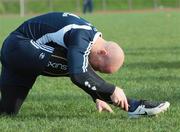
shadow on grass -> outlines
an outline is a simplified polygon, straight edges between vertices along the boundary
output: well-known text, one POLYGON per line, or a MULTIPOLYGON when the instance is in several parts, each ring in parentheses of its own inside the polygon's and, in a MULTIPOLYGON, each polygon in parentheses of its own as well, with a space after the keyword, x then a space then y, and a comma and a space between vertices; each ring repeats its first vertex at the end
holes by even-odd
POLYGON ((125 49, 125 54, 128 55, 139 55, 152 54, 150 55, 157 54, 180 54, 180 47, 159 47, 161 48, 155 47, 151 47, 149 48, 137 48, 129 49, 125 49))
POLYGON ((94 108, 94 110, 90 112, 87 112, 87 110, 81 111, 71 112, 73 111, 69 109, 65 110, 57 109, 58 110, 54 113, 49 112, 43 113, 37 112, 39 113, 35 112, 32 112, 32 111, 27 114, 26 113, 21 116, 23 116, 31 118, 40 118, 42 119, 47 118, 51 120, 57 120, 55 119, 62 120, 72 119, 75 120, 81 120, 86 119, 84 120, 91 119, 98 119, 102 120, 106 119, 111 120, 117 119, 119 120, 123 120, 128 118, 127 113, 128 112, 122 112, 123 111, 118 108, 117 108, 113 109, 113 110, 117 111, 113 114, 106 112, 101 113, 97 112, 94 108), (120 112, 118 112, 119 110, 120 112))
POLYGON ((114 76, 107 76, 106 79, 109 80, 107 79, 112 80, 119 80, 124 81, 122 80, 127 81, 135 81, 140 82, 151 81, 149 82, 156 81, 161 81, 159 82, 167 81, 171 81, 173 84, 175 81, 179 81, 180 79, 180 77, 172 76, 168 75, 168 76, 163 75, 165 76, 155 76, 147 75, 145 76, 138 77, 134 76, 126 76, 124 77, 120 76, 122 77, 114 76))
POLYGON ((33 95, 32 93, 28 99, 30 101, 42 102, 53 101, 64 102, 69 101, 67 102, 81 100, 89 98, 82 95, 76 95, 70 94, 66 93, 68 94, 63 94, 60 93, 58 94, 59 93, 55 94, 48 93, 50 94, 44 93, 39 94, 34 93, 33 95))
POLYGON ((180 47, 178 46, 173 46, 175 47, 172 46, 170 47, 147 47, 133 48, 128 48, 125 50, 130 51, 138 51, 136 50, 143 51, 158 51, 156 52, 161 51, 166 51, 179 50, 180 52, 180 47))
POLYGON ((139 91, 142 91, 138 94, 141 94, 138 96, 142 98, 140 99, 143 99, 155 101, 169 101, 172 105, 172 107, 174 103, 175 104, 179 103, 180 99, 180 90, 176 90, 179 88, 175 87, 169 87, 169 91, 168 88, 164 89, 165 88, 154 89, 154 90, 149 88, 148 90, 147 88, 145 89, 141 88, 143 89, 139 91))
POLYGON ((162 51, 156 52, 148 51, 150 52, 144 51, 142 52, 141 50, 140 52, 138 51, 139 52, 135 51, 133 52, 125 52, 125 55, 140 56, 147 55, 158 55, 165 54, 169 54, 173 55, 171 54, 179 55, 180 53, 180 51, 166 51, 168 52, 162 51))
POLYGON ((179 69, 180 67, 180 63, 179 61, 169 62, 161 61, 159 62, 137 62, 126 64, 125 64, 124 68, 134 68, 149 69, 159 69, 163 68, 174 69, 179 69))
POLYGON ((144 81, 142 82, 147 81, 169 81, 173 83, 175 81, 179 81, 180 79, 180 77, 172 76, 148 76, 144 77, 132 77, 128 78, 128 80, 133 81, 138 81, 136 82, 140 81, 144 81))
POLYGON ((35 102, 34 106, 28 104, 23 108, 22 106, 22 116, 19 116, 19 118, 24 118, 22 117, 29 118, 33 118, 53 120, 59 119, 57 120, 66 120, 70 119, 77 120, 81 120, 86 119, 84 120, 91 119, 95 119, 95 118, 104 120, 105 119, 115 119, 122 120, 127 119, 127 113, 124 112, 123 113, 121 109, 120 112, 117 112, 120 109, 118 108, 114 108, 116 109, 116 114, 112 114, 105 112, 104 112, 100 114, 97 111, 94 104, 90 98, 88 101, 87 97, 82 97, 68 94, 63 96, 60 96, 56 95, 56 96, 49 94, 47 98, 47 95, 41 95, 37 98, 36 94, 32 96, 27 100, 31 102, 31 103, 35 102), (52 102, 55 101, 55 103, 52 102), (59 103, 57 102, 60 101, 59 103))
POLYGON ((81 115, 75 114, 73 114, 69 112, 65 114, 58 113, 60 114, 48 113, 47 114, 41 113, 31 113, 25 117, 36 118, 42 118, 40 119, 46 118, 47 120, 47 118, 51 120, 54 120, 58 118, 59 119, 64 119, 62 120, 67 119, 87 119, 89 116, 87 114, 83 114, 83 112, 81 115))
MULTIPOLYGON (((51 111, 46 110, 42 112, 40 111, 34 111, 34 113, 31 109, 31 111, 28 109, 24 110, 17 116, 13 116, 13 117, 21 119, 25 119, 29 118, 32 119, 32 118, 36 119, 40 119, 57 120, 82 120, 92 120, 96 119, 105 120, 115 120, 113 119, 120 120, 124 120, 128 119, 127 112, 123 112, 125 111, 118 109, 120 108, 114 108, 115 113, 113 114, 106 112, 99 113, 94 109, 88 110, 84 105, 84 110, 80 111, 82 110, 76 109, 76 108, 72 110, 73 109, 69 109, 63 110, 65 109, 59 109, 55 108, 51 111)), ((7 115, 6 117, 8 117, 7 115)))

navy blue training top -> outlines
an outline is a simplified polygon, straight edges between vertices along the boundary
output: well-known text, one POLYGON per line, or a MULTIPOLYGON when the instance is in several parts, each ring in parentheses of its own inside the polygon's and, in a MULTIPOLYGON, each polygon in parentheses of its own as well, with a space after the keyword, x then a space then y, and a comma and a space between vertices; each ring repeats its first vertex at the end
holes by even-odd
POLYGON ((88 56, 90 52, 92 44, 94 44, 97 39, 101 34, 94 26, 87 21, 74 14, 71 13, 55 12, 50 13, 35 17, 26 21, 15 30, 20 32, 26 37, 32 39, 31 42, 34 46, 40 47, 49 52, 52 53, 57 45, 63 47, 67 52, 68 68, 71 79, 76 85, 80 87, 88 93, 96 98, 101 98, 100 95, 105 94, 109 96, 114 92, 115 86, 106 82, 95 73, 92 68, 89 68, 88 56))
MULTIPOLYGON (((81 18, 73 14, 67 13, 47 13, 49 14, 42 15, 31 19, 23 23, 17 30, 18 31, 22 33, 27 37, 33 40, 35 45, 45 45, 49 43, 62 46, 63 47, 68 50, 68 56, 67 54, 68 61, 68 65, 69 73, 80 73, 85 72, 87 71, 88 63, 88 57, 92 45, 101 34, 99 31, 88 22, 81 18)), ((49 52, 53 51, 53 47, 48 47, 50 48, 46 48, 49 52)))

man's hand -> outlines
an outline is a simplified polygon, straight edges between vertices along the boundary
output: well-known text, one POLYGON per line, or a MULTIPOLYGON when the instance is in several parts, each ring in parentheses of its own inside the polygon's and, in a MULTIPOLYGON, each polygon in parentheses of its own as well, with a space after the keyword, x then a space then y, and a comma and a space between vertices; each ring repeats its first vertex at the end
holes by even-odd
POLYGON ((96 104, 97 110, 101 113, 102 111, 106 111, 112 113, 113 113, 113 111, 109 105, 105 102, 101 100, 97 99, 96 100, 96 104))
POLYGON ((122 89, 117 87, 116 87, 114 92, 111 96, 111 99, 115 106, 119 106, 120 107, 126 111, 128 111, 128 105, 129 107, 127 99, 122 89))

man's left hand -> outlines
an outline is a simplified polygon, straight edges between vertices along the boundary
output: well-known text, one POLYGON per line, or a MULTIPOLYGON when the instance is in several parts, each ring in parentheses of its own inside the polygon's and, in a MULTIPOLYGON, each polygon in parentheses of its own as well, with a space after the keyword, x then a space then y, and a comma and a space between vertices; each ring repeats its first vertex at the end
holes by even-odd
POLYGON ((105 102, 99 99, 96 99, 96 106, 97 110, 101 113, 102 111, 106 111, 112 113, 113 113, 113 111, 109 105, 105 102))

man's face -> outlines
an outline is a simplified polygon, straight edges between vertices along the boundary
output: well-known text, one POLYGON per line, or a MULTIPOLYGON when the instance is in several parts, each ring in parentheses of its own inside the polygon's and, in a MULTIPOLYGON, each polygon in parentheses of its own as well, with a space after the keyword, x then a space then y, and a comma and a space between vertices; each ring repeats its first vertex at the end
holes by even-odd
POLYGON ((101 60, 97 58, 92 58, 90 61, 90 63, 92 67, 95 71, 100 71, 98 72, 104 73, 105 71, 104 72, 104 67, 101 60))
POLYGON ((92 68, 96 71, 102 72, 103 74, 103 69, 101 69, 101 66, 97 63, 91 63, 92 68))
POLYGON ((97 63, 93 64, 95 65, 91 64, 94 70, 97 71, 101 72, 102 73, 107 73, 108 74, 116 72, 117 70, 110 65, 105 62, 107 61, 99 61, 99 63, 97 63))
POLYGON ((111 74, 116 72, 117 70, 118 72, 118 68, 114 67, 110 65, 103 65, 100 69, 99 67, 99 72, 104 73, 111 74))
POLYGON ((91 52, 89 60, 91 65, 95 71, 98 71, 102 73, 109 73, 107 74, 113 73, 117 71, 118 71, 119 67, 120 67, 119 62, 120 62, 119 60, 117 61, 113 58, 116 58, 110 54, 106 53, 108 54, 104 54, 104 52, 100 52, 93 54, 91 52))

